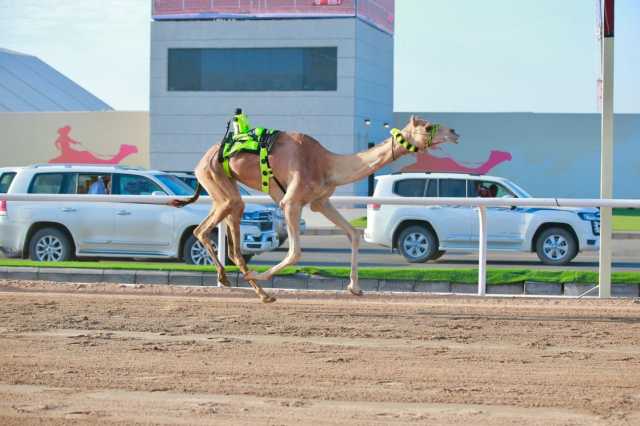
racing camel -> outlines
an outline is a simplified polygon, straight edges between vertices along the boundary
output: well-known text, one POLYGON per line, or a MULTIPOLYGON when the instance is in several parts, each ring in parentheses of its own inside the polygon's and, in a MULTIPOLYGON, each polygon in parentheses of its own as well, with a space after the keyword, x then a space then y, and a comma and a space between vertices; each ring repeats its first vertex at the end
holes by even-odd
POLYGON ((305 134, 290 132, 280 132, 276 135, 267 158, 247 152, 240 152, 223 162, 219 150, 225 151, 224 143, 214 145, 208 150, 195 168, 195 174, 199 184, 193 197, 186 200, 172 200, 171 205, 179 207, 195 202, 198 198, 202 186, 212 197, 212 208, 209 214, 194 231, 194 235, 207 249, 215 264, 219 282, 226 287, 230 285, 224 270, 210 239, 211 232, 223 219, 229 228, 229 256, 264 303, 274 302, 275 298, 265 292, 256 281, 267 280, 284 268, 298 262, 301 255, 299 223, 303 206, 309 205, 311 210, 321 213, 338 227, 345 231, 351 243, 351 269, 348 290, 355 295, 363 295, 358 283, 357 258, 359 243, 359 234, 331 203, 329 198, 338 186, 358 181, 408 153, 421 152, 444 143, 457 143, 459 136, 451 129, 413 116, 402 130, 393 129, 389 138, 371 149, 351 155, 338 155, 327 150, 316 140, 305 134), (252 188, 265 191, 263 175, 270 181, 278 184, 268 186, 268 193, 283 210, 287 225, 289 248, 287 255, 281 262, 261 274, 249 270, 240 252, 240 223, 245 206, 236 184, 236 180, 252 188), (272 170, 268 173, 261 168, 261 162, 269 164, 272 170))

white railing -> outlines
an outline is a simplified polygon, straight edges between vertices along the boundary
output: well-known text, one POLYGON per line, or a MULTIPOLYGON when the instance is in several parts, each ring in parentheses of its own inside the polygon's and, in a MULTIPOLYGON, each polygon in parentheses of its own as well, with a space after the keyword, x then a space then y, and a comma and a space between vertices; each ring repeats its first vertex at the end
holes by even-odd
MULTIPOLYGON (((640 199, 582 199, 560 198, 466 198, 384 197, 344 196, 333 196, 330 201, 337 206, 346 206, 370 204, 405 205, 419 206, 438 205, 468 206, 478 208, 479 228, 479 254, 478 295, 486 295, 486 272, 487 230, 486 207, 509 207, 513 206, 536 207, 595 207, 618 208, 640 208, 640 199)), ((15 201, 96 202, 107 202, 145 204, 165 204, 178 197, 172 196, 142 196, 108 195, 22 194, 0 194, 0 200, 15 201)), ((223 224, 220 228, 218 245, 220 258, 223 262, 225 258, 225 246, 226 230, 223 224)), ((273 200, 267 196, 244 196, 243 200, 248 203, 265 204, 273 204, 273 200)), ((606 281, 599 282, 600 297, 609 297, 611 293, 611 277, 606 281)), ((196 202, 201 203, 211 203, 210 197, 202 197, 196 202)), ((600 229, 612 229, 603 223, 600 229)), ((611 239, 611 234, 600 237, 611 239)), ((604 216, 605 221, 609 216, 604 216)))

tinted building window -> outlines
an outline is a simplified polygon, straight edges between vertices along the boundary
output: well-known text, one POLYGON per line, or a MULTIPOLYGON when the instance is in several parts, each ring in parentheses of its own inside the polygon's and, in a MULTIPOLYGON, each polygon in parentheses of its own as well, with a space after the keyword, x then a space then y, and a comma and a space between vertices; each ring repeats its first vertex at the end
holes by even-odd
POLYGON ((168 49, 168 91, 328 91, 337 90, 337 47, 321 47, 319 48, 250 48, 218 49, 214 48, 192 49, 168 49))
POLYGON ((77 174, 73 173, 44 173, 35 175, 30 185, 29 193, 40 194, 74 194, 76 189, 77 174))
POLYGON ((439 197, 466 197, 466 180, 456 179, 439 179, 439 197))
POLYGON ((398 195, 406 197, 423 197, 424 195, 425 184, 426 180, 424 179, 404 179, 396 182, 394 188, 394 192, 398 195))

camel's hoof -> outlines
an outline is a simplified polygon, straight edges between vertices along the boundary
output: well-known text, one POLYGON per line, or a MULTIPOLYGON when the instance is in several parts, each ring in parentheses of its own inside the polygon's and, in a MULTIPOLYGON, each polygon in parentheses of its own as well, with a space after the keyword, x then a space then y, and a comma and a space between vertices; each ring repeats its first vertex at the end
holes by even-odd
POLYGON ((348 289, 352 295, 359 296, 363 296, 363 294, 364 294, 362 290, 358 288, 359 289, 355 289, 350 285, 349 284, 348 289))
POLYGON ((275 302, 277 299, 274 297, 267 294, 261 296, 261 301, 266 304, 275 302))

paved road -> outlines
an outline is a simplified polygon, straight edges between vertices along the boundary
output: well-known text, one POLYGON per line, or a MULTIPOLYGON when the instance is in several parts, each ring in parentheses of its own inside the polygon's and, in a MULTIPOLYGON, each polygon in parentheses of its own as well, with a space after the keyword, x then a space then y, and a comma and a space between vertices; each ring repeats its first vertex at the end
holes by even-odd
MULTIPOLYGON (((363 241, 361 245, 359 265, 363 267, 379 266, 383 267, 396 266, 406 266, 422 268, 447 268, 476 267, 478 260, 477 253, 459 254, 446 254, 438 261, 421 264, 408 264, 398 252, 391 253, 389 249, 380 246, 369 244, 363 241)), ((310 235, 302 237, 303 256, 299 265, 342 266, 349 266, 350 250, 347 238, 339 235, 324 236, 310 235)), ((614 270, 621 271, 640 271, 640 240, 613 240, 614 251, 613 256, 614 270)), ((558 267, 550 267, 541 264, 534 253, 489 253, 488 258, 488 263, 491 267, 510 268, 558 269, 558 267)), ((598 252, 589 252, 579 254, 571 265, 573 269, 598 270, 598 252)), ((275 252, 264 253, 254 257, 251 263, 257 265, 268 265, 276 263, 285 257, 288 245, 286 244, 275 252)))

